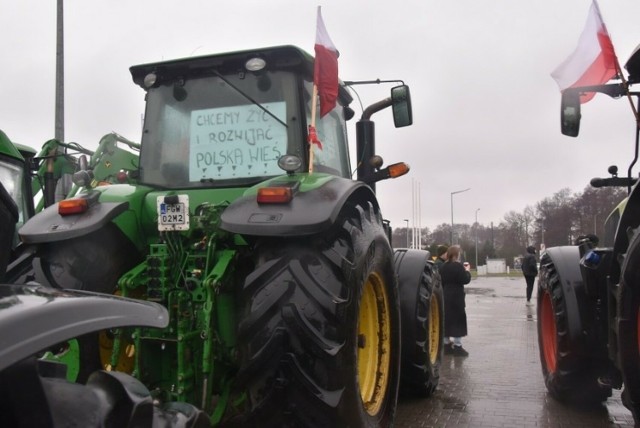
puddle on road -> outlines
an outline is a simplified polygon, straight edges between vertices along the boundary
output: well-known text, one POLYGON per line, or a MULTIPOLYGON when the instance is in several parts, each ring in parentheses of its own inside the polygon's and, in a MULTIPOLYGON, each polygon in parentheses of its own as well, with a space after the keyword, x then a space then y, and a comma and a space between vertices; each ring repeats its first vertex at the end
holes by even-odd
POLYGON ((465 292, 467 295, 486 296, 486 297, 512 299, 522 299, 525 295, 520 293, 514 295, 504 294, 498 295, 493 288, 488 288, 484 287, 480 288, 470 287, 465 287, 465 292))
POLYGON ((497 297, 496 293, 495 293, 494 289, 488 288, 481 288, 465 287, 465 293, 468 295, 480 295, 492 297, 497 297))
POLYGON ((443 404, 443 409, 456 410, 465 410, 466 406, 466 402, 460 400, 454 397, 443 397, 440 399, 443 404))

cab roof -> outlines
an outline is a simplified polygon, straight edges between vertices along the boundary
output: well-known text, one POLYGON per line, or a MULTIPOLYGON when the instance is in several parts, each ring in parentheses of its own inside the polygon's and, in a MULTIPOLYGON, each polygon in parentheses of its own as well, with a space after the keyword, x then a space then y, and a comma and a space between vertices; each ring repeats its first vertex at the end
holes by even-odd
POLYGON ((248 59, 258 56, 266 60, 268 68, 289 69, 299 69, 296 71, 313 76, 313 57, 301 49, 294 46, 287 45, 223 53, 204 56, 192 57, 133 66, 130 69, 134 82, 144 88, 144 79, 147 74, 155 72, 161 81, 172 80, 182 77, 204 75, 211 74, 211 70, 215 70, 220 73, 226 73, 245 70, 244 65, 248 59))
MULTIPOLYGON (((149 74, 154 72, 157 76, 157 84, 164 82, 170 82, 181 78, 196 77, 214 74, 212 70, 222 74, 245 71, 245 64, 248 59, 261 56, 267 63, 267 69, 289 70, 306 76, 309 80, 313 80, 314 64, 314 58, 304 50, 292 45, 277 46, 222 53, 210 55, 178 59, 132 66, 130 70, 134 83, 146 90, 143 79, 149 74)), ((352 101, 352 97, 341 81, 340 88, 340 97, 346 106, 352 101)))

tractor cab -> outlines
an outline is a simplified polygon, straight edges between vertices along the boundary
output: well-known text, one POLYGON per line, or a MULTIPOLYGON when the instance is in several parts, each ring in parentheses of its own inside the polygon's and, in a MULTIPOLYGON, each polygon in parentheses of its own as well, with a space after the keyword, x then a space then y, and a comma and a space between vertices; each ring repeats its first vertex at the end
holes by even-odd
MULTIPOLYGON (((295 172, 304 172, 309 169, 307 126, 310 122, 313 82, 313 58, 297 48, 287 46, 135 66, 130 68, 134 81, 147 91, 140 171, 141 182, 150 186, 171 189, 231 187, 247 187, 283 173, 277 161, 284 156, 300 160, 295 172)), ((315 123, 321 146, 314 150, 313 170, 348 178, 350 174, 345 120, 354 115, 348 106, 352 99, 347 90, 341 86, 336 108, 315 123)))

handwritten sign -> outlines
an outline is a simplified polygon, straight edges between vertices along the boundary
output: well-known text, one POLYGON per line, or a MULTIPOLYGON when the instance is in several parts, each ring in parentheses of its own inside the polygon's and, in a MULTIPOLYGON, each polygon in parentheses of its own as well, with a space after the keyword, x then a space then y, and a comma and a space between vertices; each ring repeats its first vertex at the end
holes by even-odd
MULTIPOLYGON (((190 181, 198 181, 202 179, 228 179, 281 174, 284 172, 277 166, 277 159, 286 153, 287 145, 287 130, 285 126, 255 104, 235 106, 192 111, 190 122, 190 181)), ((261 103, 273 115, 286 123, 286 102, 261 103)))

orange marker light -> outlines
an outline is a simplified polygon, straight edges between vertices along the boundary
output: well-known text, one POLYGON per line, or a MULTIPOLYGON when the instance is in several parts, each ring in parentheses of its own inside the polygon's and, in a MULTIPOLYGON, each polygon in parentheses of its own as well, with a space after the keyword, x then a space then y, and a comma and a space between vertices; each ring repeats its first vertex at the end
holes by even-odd
POLYGON ((389 175, 391 178, 395 178, 404 175, 409 172, 410 168, 409 165, 403 162, 402 162, 394 164, 388 167, 389 175))
POLYGON ((81 198, 74 198, 60 201, 58 206, 58 210, 59 214, 63 216, 67 215, 78 214, 83 213, 87 211, 89 206, 87 199, 81 198))
POLYGON ((293 197, 292 189, 289 187, 266 187, 258 189, 257 200, 258 203, 270 204, 279 203, 287 203, 291 201, 293 197))

